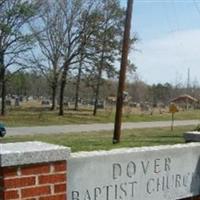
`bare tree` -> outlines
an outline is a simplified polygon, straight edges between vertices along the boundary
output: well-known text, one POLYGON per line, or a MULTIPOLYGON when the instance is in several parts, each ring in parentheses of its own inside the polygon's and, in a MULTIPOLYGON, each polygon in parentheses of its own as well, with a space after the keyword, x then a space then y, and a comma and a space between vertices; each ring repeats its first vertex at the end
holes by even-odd
POLYGON ((76 79, 77 79, 76 82, 75 98, 75 105, 74 110, 76 110, 77 112, 78 108, 79 96, 80 86, 82 73, 83 69, 84 55, 84 44, 83 44, 81 49, 80 52, 79 58, 80 58, 78 69, 78 73, 76 79))
POLYGON ((10 72, 21 70, 20 69, 24 68, 22 59, 26 52, 31 48, 32 42, 32 35, 28 31, 26 25, 35 15, 36 5, 36 0, 34 3, 29 1, 21 0, 1 0, 0 3, 0 70, 1 96, 2 100, 1 107, 1 115, 5 115, 5 106, 6 90, 7 76, 8 68, 10 72))
MULTIPOLYGON (((99 8, 95 8, 97 9, 94 9, 88 18, 89 21, 87 23, 89 23, 88 30, 83 33, 81 38, 80 39, 80 52, 78 56, 79 63, 76 64, 78 64, 77 70, 76 80, 75 99, 75 105, 74 109, 77 110, 78 110, 78 103, 79 99, 80 87, 82 77, 86 72, 88 68, 88 64, 91 65, 91 56, 92 58, 94 54, 93 47, 95 38, 93 37, 92 37, 94 33, 99 31, 99 26, 98 28, 97 24, 100 18, 99 12, 99 8), (90 21, 91 19, 93 22, 90 21)), ((85 22, 84 21, 80 21, 80 26, 85 26, 85 22)))
POLYGON ((114 76, 118 73, 115 66, 115 62, 117 59, 121 50, 121 44, 123 28, 124 14, 124 10, 120 6, 119 0, 103 0, 100 7, 99 19, 96 25, 99 27, 99 31, 95 32, 93 36, 95 38, 93 46, 94 51, 94 55, 91 59, 93 63, 91 70, 91 75, 88 76, 93 79, 94 97, 94 106, 93 115, 95 116, 97 112, 98 102, 99 98, 100 88, 103 82, 102 76, 107 74, 109 78, 114 76))
POLYGON ((64 19, 62 24, 60 28, 60 41, 62 42, 63 46, 62 52, 63 58, 62 72, 60 86, 59 115, 64 115, 64 92, 67 79, 67 74, 70 69, 74 64, 79 62, 78 57, 80 54, 82 47, 86 44, 90 37, 93 30, 90 28, 93 23, 92 14, 93 9, 98 1, 88 0, 60 0, 59 3, 60 9, 59 13, 62 19, 64 19), (86 37, 83 37, 84 34, 86 37), (84 38, 84 42, 82 39, 84 38))
POLYGON ((59 81, 59 79, 61 72, 61 66, 63 60, 61 51, 62 49, 62 42, 60 39, 61 32, 60 27, 62 27, 63 20, 65 19, 61 19, 62 15, 59 14, 60 10, 59 4, 55 1, 45 0, 47 1, 43 1, 40 12, 40 17, 34 22, 30 24, 32 32, 33 32, 40 50, 39 54, 36 50, 32 56, 32 60, 35 65, 42 73, 47 80, 51 89, 52 93, 52 105, 51 110, 54 110, 56 107, 56 98, 59 81))

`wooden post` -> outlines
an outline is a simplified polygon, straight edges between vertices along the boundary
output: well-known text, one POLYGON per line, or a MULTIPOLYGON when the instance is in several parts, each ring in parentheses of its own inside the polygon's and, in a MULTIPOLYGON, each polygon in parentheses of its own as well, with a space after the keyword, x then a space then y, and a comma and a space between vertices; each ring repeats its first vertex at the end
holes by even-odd
POLYGON ((123 45, 121 63, 120 72, 118 89, 117 98, 116 109, 115 122, 113 140, 113 144, 118 143, 120 142, 121 130, 122 113, 123 105, 123 95, 125 86, 126 70, 128 62, 129 44, 130 36, 131 22, 132 14, 133 0, 128 0, 127 4, 127 8, 126 17, 124 34, 123 45))

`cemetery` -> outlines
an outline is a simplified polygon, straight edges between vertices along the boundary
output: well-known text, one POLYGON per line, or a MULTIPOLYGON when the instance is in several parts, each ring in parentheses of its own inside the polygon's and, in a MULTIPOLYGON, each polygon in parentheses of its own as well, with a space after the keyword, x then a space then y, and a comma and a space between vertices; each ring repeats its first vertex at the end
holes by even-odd
POLYGON ((200 5, 198 1, 170 1, 96 0, 0 0, 0 200, 200 200, 200 86, 196 77, 199 73, 199 50, 200 42, 199 38, 200 32, 199 26, 196 22, 200 14, 200 5), (135 9, 134 24, 132 20, 133 2, 135 9), (187 70, 187 77, 183 76, 187 70))

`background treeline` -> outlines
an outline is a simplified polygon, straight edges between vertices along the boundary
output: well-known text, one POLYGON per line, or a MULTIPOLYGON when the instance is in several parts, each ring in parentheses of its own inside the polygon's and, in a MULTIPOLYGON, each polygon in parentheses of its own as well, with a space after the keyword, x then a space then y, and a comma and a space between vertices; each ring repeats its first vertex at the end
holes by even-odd
MULTIPOLYGON (((128 94, 131 103, 147 103, 152 106, 157 106, 158 104, 169 105, 170 100, 180 95, 184 94, 188 94, 200 100, 200 89, 197 84, 192 85, 188 88, 183 84, 173 85, 169 83, 161 84, 162 83, 150 85, 135 77, 134 80, 128 83, 127 82, 126 90, 128 94)), ((51 89, 49 84, 47 80, 41 73, 35 72, 17 72, 12 78, 9 83, 8 88, 8 94, 27 97, 31 96, 35 98, 41 98, 50 100, 52 98, 51 93, 51 89)), ((109 99, 109 97, 116 97, 117 85, 118 83, 116 79, 102 79, 102 83, 101 88, 99 92, 99 100, 103 101, 109 99)), ((95 94, 93 90, 92 86, 88 85, 88 81, 87 78, 82 78, 80 82, 79 96, 79 100, 90 102, 95 101, 95 94)), ((65 89, 65 103, 71 101, 75 102, 76 96, 77 79, 76 75, 72 76, 72 74, 69 78, 65 89)), ((59 100, 59 96, 57 94, 56 98, 57 102, 59 100)))

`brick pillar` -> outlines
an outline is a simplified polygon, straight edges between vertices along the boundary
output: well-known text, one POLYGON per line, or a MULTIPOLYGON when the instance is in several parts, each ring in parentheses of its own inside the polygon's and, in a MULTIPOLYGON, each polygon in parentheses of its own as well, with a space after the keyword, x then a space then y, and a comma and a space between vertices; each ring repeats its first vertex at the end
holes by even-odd
POLYGON ((69 156, 69 149, 63 147, 36 142, 31 143, 26 143, 4 144, 0 145, 0 159, 1 163, 0 170, 0 200, 63 200, 67 200, 67 184, 66 180, 67 164, 66 160, 69 156))

